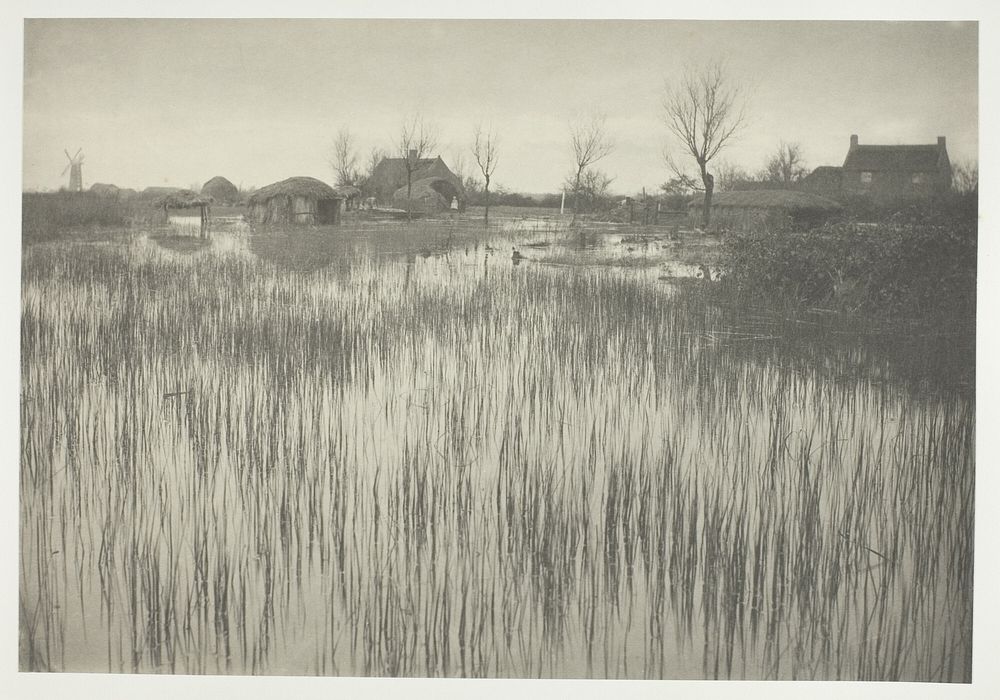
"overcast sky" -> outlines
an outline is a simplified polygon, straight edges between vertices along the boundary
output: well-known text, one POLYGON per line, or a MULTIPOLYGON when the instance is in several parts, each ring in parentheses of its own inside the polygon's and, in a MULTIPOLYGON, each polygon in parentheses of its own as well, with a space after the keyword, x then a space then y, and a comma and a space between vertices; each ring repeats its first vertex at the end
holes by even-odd
POLYGON ((189 186, 222 174, 237 184, 259 186, 297 174, 334 180, 327 161, 334 133, 346 126, 356 135, 359 151, 391 147, 404 117, 418 111, 439 128, 439 152, 449 164, 462 151, 468 161, 474 123, 491 120, 503 139, 494 181, 523 192, 557 191, 571 164, 567 124, 574 116, 595 110, 604 113, 617 149, 598 166, 616 179, 612 189, 623 193, 656 187, 669 177, 661 153, 669 142, 661 107, 664 82, 678 77, 686 67, 722 57, 732 78, 749 89, 749 122, 738 141, 719 157, 756 171, 780 140, 800 143, 809 166, 842 164, 852 132, 864 143, 933 143, 938 135, 946 136, 952 161, 976 158, 978 148, 977 25, 968 23, 579 21, 147 20, 28 20, 25 27, 24 188, 55 188, 66 183, 64 149, 85 151, 84 187, 98 181, 139 188, 151 185, 189 186))

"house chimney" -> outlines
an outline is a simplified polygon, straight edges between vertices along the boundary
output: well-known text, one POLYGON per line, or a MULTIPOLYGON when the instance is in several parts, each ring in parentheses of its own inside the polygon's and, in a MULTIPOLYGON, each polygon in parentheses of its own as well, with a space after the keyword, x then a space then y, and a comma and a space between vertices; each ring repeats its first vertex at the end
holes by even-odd
POLYGON ((937 143, 940 148, 944 148, 946 145, 946 137, 942 136, 938 136, 937 139, 937 143))
POLYGON ((411 162, 412 161, 416 160, 417 156, 417 150, 415 149, 410 149, 408 153, 408 158, 411 162))
POLYGON ((850 136, 850 145, 852 148, 858 146, 858 135, 854 134, 850 136))

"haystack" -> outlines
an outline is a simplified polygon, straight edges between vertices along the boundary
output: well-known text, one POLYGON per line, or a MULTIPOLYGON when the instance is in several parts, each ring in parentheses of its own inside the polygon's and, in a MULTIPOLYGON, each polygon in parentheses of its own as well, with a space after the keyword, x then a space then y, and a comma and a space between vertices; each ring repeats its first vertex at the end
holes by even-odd
POLYGON ((329 186, 316 178, 301 176, 291 178, 263 187, 252 194, 248 201, 249 209, 248 216, 251 221, 262 224, 339 224, 342 204, 344 198, 329 186))
POLYGON ((215 176, 205 183, 201 189, 201 194, 212 198, 216 203, 227 204, 236 204, 240 199, 240 194, 238 188, 230 181, 222 176, 215 176))
POLYGON ((93 183, 89 189, 90 192, 102 197, 116 197, 119 195, 120 191, 118 187, 112 184, 102 183, 93 183))

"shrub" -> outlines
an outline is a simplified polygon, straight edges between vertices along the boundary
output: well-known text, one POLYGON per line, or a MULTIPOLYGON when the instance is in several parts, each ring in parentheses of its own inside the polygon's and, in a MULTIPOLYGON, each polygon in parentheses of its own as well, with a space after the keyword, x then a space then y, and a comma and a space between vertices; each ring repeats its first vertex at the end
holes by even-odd
POLYGON ((975 314, 977 231, 975 219, 949 211, 931 211, 917 206, 875 223, 835 222, 807 232, 761 226, 745 233, 728 233, 723 241, 722 263, 725 290, 743 296, 761 297, 875 313, 902 313, 923 314, 937 312, 975 314))

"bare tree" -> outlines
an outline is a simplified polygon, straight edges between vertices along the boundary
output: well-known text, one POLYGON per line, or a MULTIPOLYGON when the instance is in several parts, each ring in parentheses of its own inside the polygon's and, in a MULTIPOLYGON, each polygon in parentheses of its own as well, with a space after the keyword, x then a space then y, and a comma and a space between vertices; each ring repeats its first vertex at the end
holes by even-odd
POLYGON ((802 149, 798 143, 787 143, 781 140, 776 150, 769 159, 760 179, 787 187, 798 181, 808 173, 805 167, 802 149))
POLYGON ((379 163, 385 158, 386 154, 384 150, 378 147, 372 147, 369 152, 363 167, 363 172, 359 179, 358 185, 366 197, 376 196, 374 181, 374 177, 375 171, 379 163))
MULTIPOLYGON (((704 198, 703 224, 709 226, 712 195, 714 188, 714 177, 709 170, 709 164, 733 139, 744 125, 746 118, 746 98, 744 89, 730 80, 720 64, 716 63, 700 69, 688 68, 678 82, 666 84, 663 106, 666 126, 680 143, 683 154, 693 158, 698 167, 704 198)), ((694 179, 687 175, 669 149, 664 155, 668 165, 675 174, 694 188, 694 179)))
POLYGON ((334 140, 330 165, 336 177, 337 185, 342 186, 354 185, 359 177, 357 156, 354 146, 354 139, 349 129, 345 127, 339 130, 334 140))
POLYGON ((470 174, 470 166, 466 159, 465 154, 462 149, 455 149, 450 156, 449 168, 461 182, 464 182, 470 174))
POLYGON ((426 122, 421 114, 414 114, 402 124, 397 141, 397 151, 402 159, 406 171, 407 181, 407 219, 411 219, 412 204, 411 200, 413 175, 420 167, 420 160, 437 146, 437 131, 434 126, 426 122))
POLYGON ((589 168, 584 173, 577 184, 572 174, 567 179, 565 185, 568 189, 576 184, 581 210, 593 211, 596 207, 607 203, 610 187, 615 178, 596 168, 589 168))
POLYGON ((570 124, 571 143, 574 155, 575 171, 573 175, 572 189, 574 197, 572 223, 576 222, 581 182, 585 172, 588 168, 611 153, 615 146, 606 133, 606 116, 598 114, 593 114, 583 119, 570 124))
POLYGON ((498 161, 498 152, 499 138, 492 125, 486 128, 480 123, 475 126, 474 132, 473 155, 483 177, 484 187, 483 186, 485 208, 484 215, 484 225, 488 225, 488 220, 490 201, 490 181, 498 161))
POLYGON ((730 191, 734 191, 740 189, 748 189, 753 181, 753 177, 740 165, 725 160, 721 160, 717 163, 715 180, 717 190, 721 192, 730 191))
POLYGON ((960 194, 969 194, 978 190, 978 162, 975 160, 966 160, 952 164, 952 180, 951 185, 953 190, 960 194))

